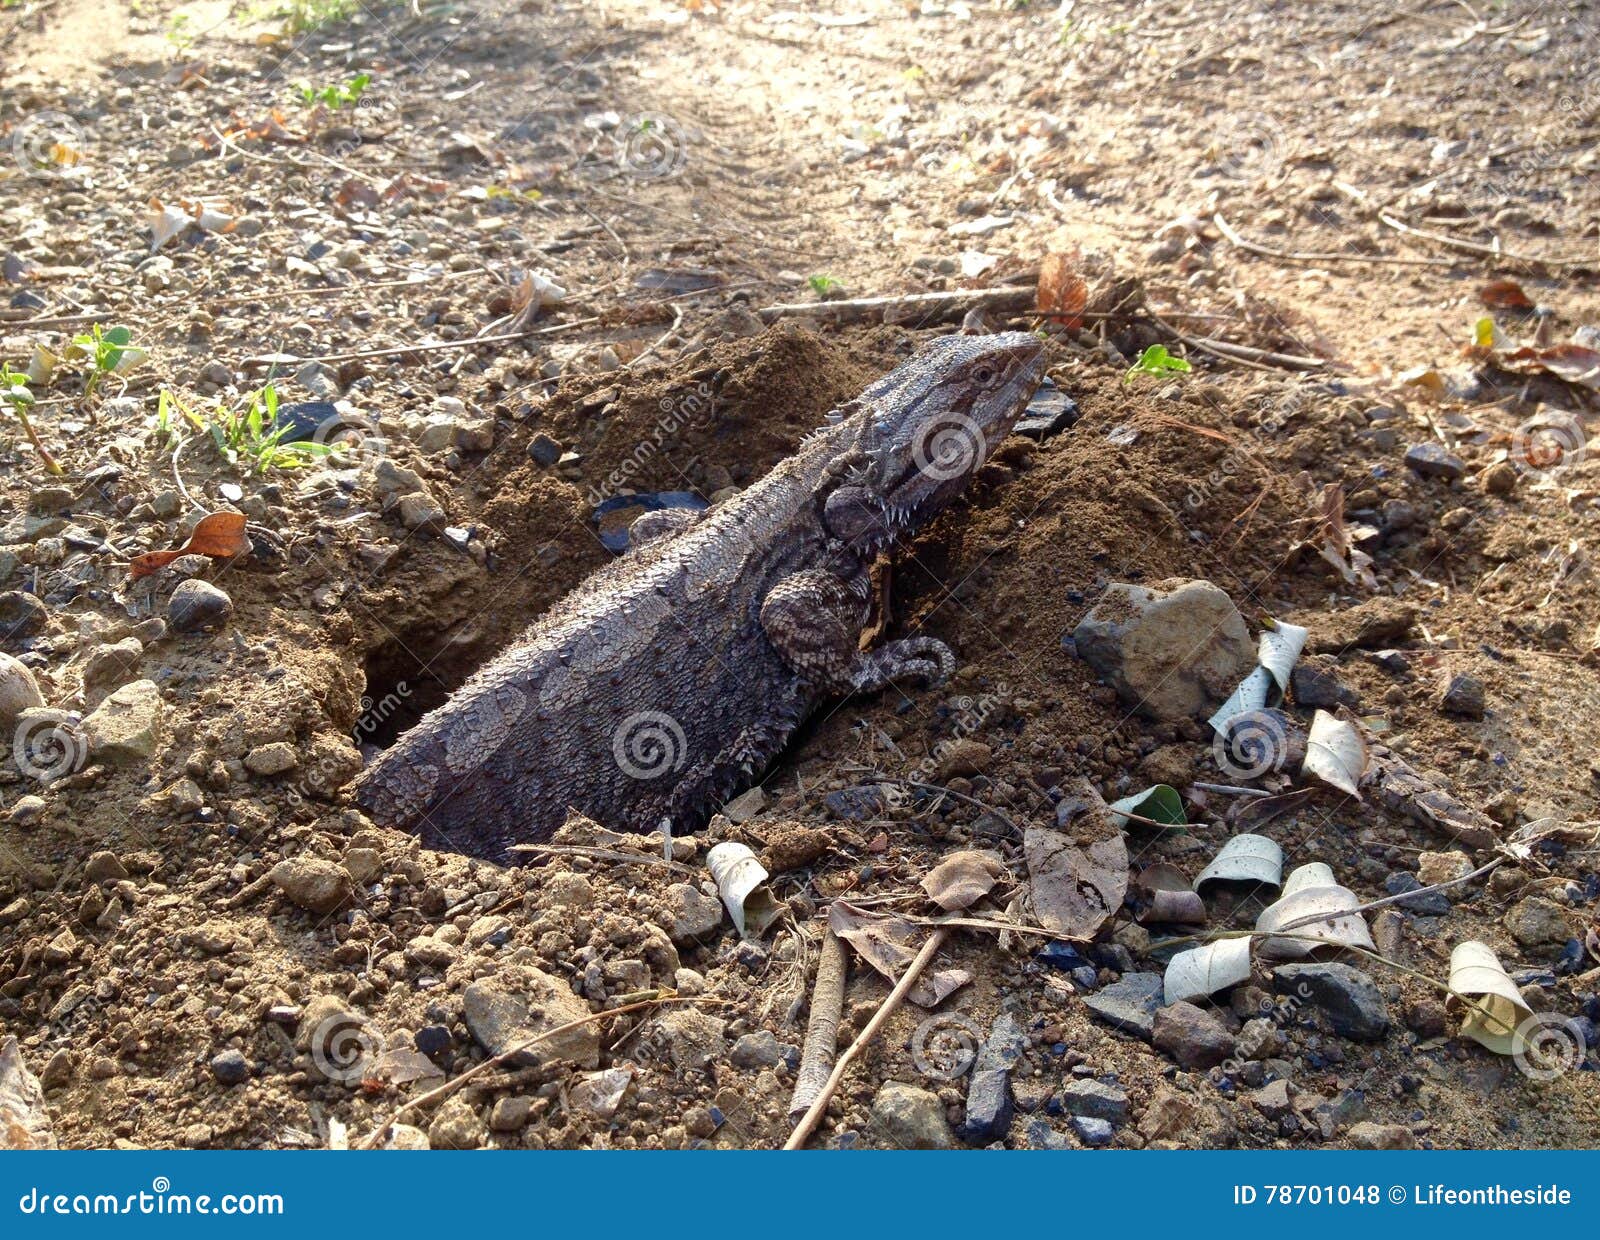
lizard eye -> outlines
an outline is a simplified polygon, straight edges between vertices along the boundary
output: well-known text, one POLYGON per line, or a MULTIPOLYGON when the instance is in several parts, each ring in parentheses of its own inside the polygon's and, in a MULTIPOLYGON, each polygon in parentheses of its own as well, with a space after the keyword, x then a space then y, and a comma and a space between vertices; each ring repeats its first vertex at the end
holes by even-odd
POLYGON ((995 383, 998 373, 994 367, 987 363, 981 363, 972 372, 972 380, 981 387, 987 388, 995 383))

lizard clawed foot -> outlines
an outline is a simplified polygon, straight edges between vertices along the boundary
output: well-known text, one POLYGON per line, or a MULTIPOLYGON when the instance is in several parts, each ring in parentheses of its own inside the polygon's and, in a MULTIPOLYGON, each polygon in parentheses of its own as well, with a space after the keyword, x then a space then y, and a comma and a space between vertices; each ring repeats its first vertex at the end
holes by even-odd
POLYGON ((920 679, 931 685, 943 684, 954 674, 955 658, 947 645, 934 638, 918 637, 888 642, 877 649, 858 654, 850 672, 851 689, 858 692, 876 692, 895 679, 912 678, 920 679))

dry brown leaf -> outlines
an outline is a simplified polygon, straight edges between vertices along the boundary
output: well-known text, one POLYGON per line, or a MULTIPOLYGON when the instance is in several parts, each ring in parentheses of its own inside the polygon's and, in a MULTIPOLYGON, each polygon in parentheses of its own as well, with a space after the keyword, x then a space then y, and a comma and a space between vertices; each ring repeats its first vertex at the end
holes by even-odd
POLYGON ((1088 940, 1122 904, 1128 885, 1128 853, 1122 833, 1113 825, 1109 810, 1094 788, 1085 781, 1079 794, 1082 810, 1064 831, 1047 827, 1030 827, 1024 833, 1024 851, 1031 879, 1030 898, 1040 925, 1065 939, 1088 940))
POLYGON ((1082 326, 1082 315, 1088 300, 1088 284, 1079 270, 1081 256, 1075 252, 1046 254, 1041 266, 1037 295, 1037 308, 1039 313, 1058 320, 1067 328, 1076 329, 1082 326))
POLYGON ((242 513, 220 512, 208 515, 197 523, 183 547, 175 550, 152 552, 135 557, 130 562, 130 578, 135 580, 154 573, 184 555, 199 554, 223 561, 250 552, 251 543, 246 530, 247 521, 242 513))
POLYGON ((1482 286, 1478 291, 1478 297, 1483 305, 1490 308, 1517 311, 1531 311, 1534 307, 1534 303, 1518 282, 1511 279, 1498 279, 1482 286))
POLYGON ((967 908, 987 894, 1007 870, 997 853, 984 850, 962 850, 947 857, 921 880, 921 885, 931 900, 945 910, 951 912, 967 908))

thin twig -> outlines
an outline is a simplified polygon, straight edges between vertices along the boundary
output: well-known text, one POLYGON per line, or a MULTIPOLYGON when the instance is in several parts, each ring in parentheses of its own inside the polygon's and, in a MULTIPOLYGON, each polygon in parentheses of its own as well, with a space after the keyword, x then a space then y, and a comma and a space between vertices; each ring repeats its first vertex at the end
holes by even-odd
POLYGON ((1234 795, 1255 798, 1266 798, 1275 794, 1264 790, 1236 786, 1196 781, 1191 784, 1194 788, 1226 795, 1234 795))
POLYGON ((1338 252, 1311 252, 1278 250, 1249 240, 1237 232, 1219 212, 1212 219, 1219 230, 1235 247, 1260 256, 1287 261, 1325 263, 1345 262, 1392 265, 1451 267, 1458 265, 1449 260, 1419 257, 1364 255, 1338 252))
POLYGON ((576 855, 598 859, 668 868, 679 872, 697 875, 701 872, 693 867, 653 854, 631 853, 623 850, 577 845, 531 844, 510 845, 509 851, 523 853, 539 853, 557 855, 576 855))
POLYGON ((1393 217, 1384 211, 1379 211, 1376 216, 1382 223, 1399 232, 1464 252, 1473 254, 1499 261, 1521 263, 1536 269, 1548 269, 1578 267, 1591 267, 1600 265, 1600 256, 1588 258, 1548 258, 1517 254, 1501 249, 1499 244, 1489 245, 1418 229, 1393 217))
POLYGON ((947 939, 949 930, 939 929, 932 934, 863 1030, 839 1058, 827 1081, 804 1115, 798 1122, 783 1148, 787 1150, 801 1149, 821 1118, 850 1065, 872 1040, 891 1014, 897 1009, 914 983, 947 939))

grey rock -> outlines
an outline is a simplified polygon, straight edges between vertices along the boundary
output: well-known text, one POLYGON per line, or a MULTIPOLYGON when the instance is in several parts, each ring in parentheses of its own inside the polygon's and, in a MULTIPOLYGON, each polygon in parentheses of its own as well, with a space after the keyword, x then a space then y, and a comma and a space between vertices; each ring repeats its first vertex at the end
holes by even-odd
POLYGON ((82 687, 86 704, 91 707, 98 705, 109 693, 132 677, 143 654, 143 645, 138 639, 129 637, 115 643, 102 646, 93 651, 86 659, 82 674, 82 687))
POLYGON ((943 1104, 934 1093, 900 1082, 888 1081, 881 1086, 872 1104, 872 1117, 876 1128, 887 1142, 904 1149, 949 1149, 953 1146, 943 1104))
POLYGON ((1485 687, 1482 681, 1476 677, 1465 674, 1459 674, 1450 678, 1441 699, 1441 707, 1446 713, 1473 719, 1483 719, 1485 712, 1485 687))
POLYGON ((667 910, 673 921, 668 933, 673 942, 681 945, 692 944, 715 934, 721 928, 725 908, 717 898, 706 895, 690 884, 677 882, 667 889, 667 910))
POLYGON ((528 447, 528 454, 535 463, 546 468, 555 464, 561 457, 564 451, 563 446, 542 432, 534 436, 528 447))
POLYGON ((1075 1133, 1085 1145, 1096 1148, 1106 1146, 1114 1139, 1115 1131, 1112 1124, 1103 1119, 1087 1116, 1075 1116, 1069 1121, 1075 1133))
POLYGON ((797 1062, 798 1048, 793 1045, 779 1042, 775 1035, 769 1031, 762 1030, 740 1037, 735 1043, 728 1058, 734 1066, 747 1069, 756 1069, 773 1067, 783 1062, 797 1062))
POLYGON ((1204 713, 1220 705, 1255 664, 1255 649, 1242 617, 1226 593, 1206 581, 1171 579, 1152 588, 1115 582, 1073 632, 1076 651, 1134 708, 1155 719, 1174 721, 1204 713))
POLYGON ((697 1009, 676 1009, 660 1017, 658 1024, 666 1040, 668 1056, 675 1067, 688 1071, 705 1071, 724 1057, 726 1022, 697 1009))
POLYGON ((987 1145, 1003 1138, 1008 1130, 1014 1113, 1014 1105, 1010 1085, 1009 1072, 1001 1070, 974 1071, 969 1086, 966 1102, 966 1116, 957 1131, 961 1139, 971 1145, 987 1145))
POLYGON ((473 1107, 458 1094, 448 1099, 439 1109, 428 1129, 428 1140, 432 1149, 477 1149, 484 1143, 484 1127, 473 1107))
POLYGON ((1425 477, 1436 477, 1452 480, 1462 477, 1466 469, 1465 463, 1458 457, 1447 451, 1441 444, 1430 441, 1408 448, 1404 458, 1405 464, 1418 474, 1425 477))
POLYGON ((44 630, 48 622, 49 614, 45 604, 34 595, 21 591, 8 591, 0 594, 0 640, 9 641, 36 635, 44 630))
POLYGON ((1061 1090, 1060 1099, 1063 1110, 1069 1115, 1097 1119, 1115 1126, 1125 1123, 1129 1115, 1129 1100, 1127 1094, 1118 1086, 1090 1079, 1072 1081, 1061 1090))
POLYGON ((1085 997, 1084 1004, 1091 1014, 1115 1028, 1149 1041, 1154 1033, 1155 1014, 1160 1007, 1163 995, 1163 975, 1156 973, 1129 973, 1097 993, 1085 997))
POLYGON ((1386 1003, 1381 991, 1366 973, 1345 964, 1312 962, 1283 965, 1273 971, 1273 981, 1275 993, 1291 995, 1304 994, 1322 1011, 1333 1031, 1341 1036, 1364 1040, 1381 1040, 1387 1032, 1390 1024, 1386 1003))
POLYGON ((151 680, 137 680, 116 689, 83 721, 83 732, 91 758, 114 763, 131 763, 146 760, 156 752, 161 740, 165 710, 158 686, 151 680))
POLYGON ((179 632, 192 632, 214 627, 226 622, 233 614, 234 606, 230 596, 220 588, 205 581, 193 578, 179 584, 174 590, 167 603, 167 620, 173 630, 179 632))
POLYGON ((1562 947, 1571 935, 1571 928, 1563 911, 1549 900, 1530 896, 1520 901, 1507 912, 1504 919, 1505 926, 1519 945, 1529 949, 1562 947))
MULTIPOLYGON (((1434 890, 1422 895, 1410 896, 1396 901, 1400 907, 1412 912, 1427 916, 1441 916, 1449 913, 1453 907, 1446 892, 1434 890)), ((1420 890, 1424 887, 1413 874, 1403 871, 1397 871, 1389 876, 1385 883, 1385 888, 1389 895, 1399 895, 1420 890)))
POLYGON ((1305 663, 1295 667, 1291 675, 1291 688, 1294 702, 1303 708, 1332 710, 1341 705, 1356 709, 1359 705, 1359 696, 1341 681, 1331 669, 1312 663, 1305 663))
POLYGON ((212 1058, 209 1066, 214 1077, 219 1083, 230 1086, 240 1084, 250 1077, 250 1065, 242 1053, 235 1049, 226 1049, 212 1058))
MULTIPOLYGON (((471 983, 463 994, 463 1018, 474 1039, 490 1054, 501 1054, 538 1035, 590 1015, 588 1006, 562 981, 529 966, 514 965, 497 968, 494 976, 471 983)), ((600 1042, 598 1026, 591 1022, 544 1040, 513 1058, 525 1064, 563 1058, 590 1070, 599 1066, 600 1042)))
POLYGON ((1033 1118, 1026 1123, 1025 1135, 1028 1148, 1035 1150, 1064 1150, 1072 1148, 1070 1143, 1043 1118, 1033 1118))
POLYGON ((270 873, 271 881, 292 903, 317 915, 327 915, 342 906, 351 894, 351 882, 348 874, 340 865, 324 859, 302 856, 281 860, 270 873))

